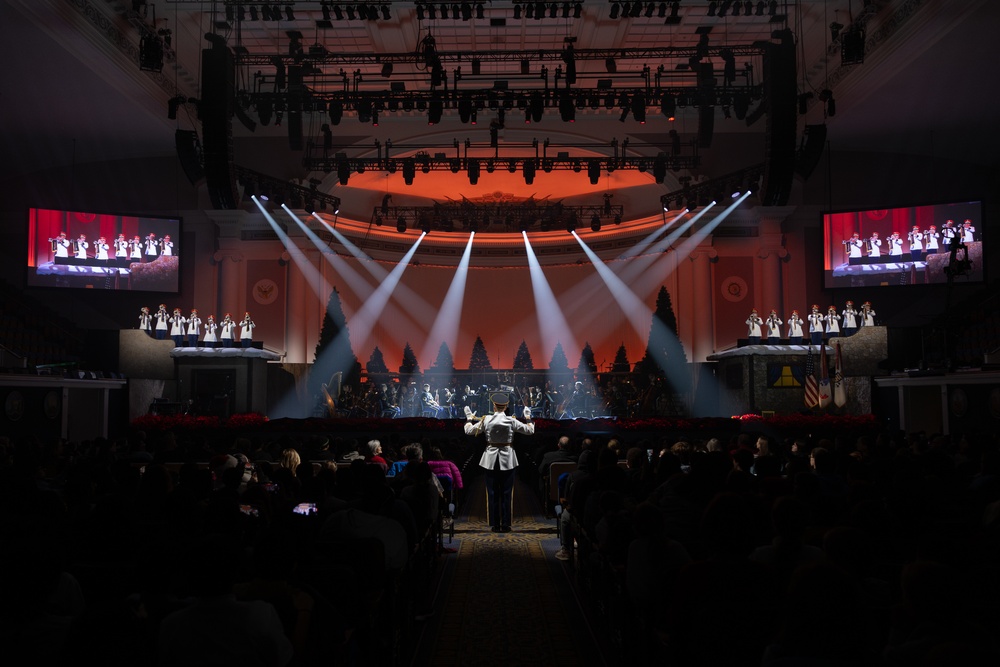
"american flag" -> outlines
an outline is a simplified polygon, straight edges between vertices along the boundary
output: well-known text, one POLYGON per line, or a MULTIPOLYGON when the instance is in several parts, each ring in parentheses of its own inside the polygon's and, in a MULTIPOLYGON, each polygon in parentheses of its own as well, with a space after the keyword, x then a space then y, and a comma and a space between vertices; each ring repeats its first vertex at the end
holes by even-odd
POLYGON ((847 393, 842 370, 842 366, 841 345, 837 344, 836 349, 835 372, 833 387, 833 398, 834 404, 838 407, 843 407, 847 402, 847 393))
POLYGON ((806 407, 811 408, 815 407, 819 401, 818 383, 815 374, 815 365, 812 347, 810 344, 807 356, 805 370, 804 395, 804 400, 806 407))

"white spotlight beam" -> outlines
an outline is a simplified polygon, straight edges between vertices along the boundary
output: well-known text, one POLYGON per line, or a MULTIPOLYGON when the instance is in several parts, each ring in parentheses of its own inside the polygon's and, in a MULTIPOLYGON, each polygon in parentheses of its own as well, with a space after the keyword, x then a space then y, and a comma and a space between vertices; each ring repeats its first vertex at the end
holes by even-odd
MULTIPOLYGON (((604 263, 574 231, 573 236, 590 259, 593 265, 621 305, 623 312, 635 331, 641 335, 650 308, 638 298, 632 290, 612 271, 604 263)), ((677 366, 667 363, 666 348, 660 341, 666 341, 668 336, 677 337, 661 322, 653 316, 649 348, 656 361, 666 372, 672 385, 685 387, 690 385, 690 378, 677 366)))
POLYGON ((470 235, 462 257, 429 334, 425 340, 424 348, 420 359, 436 359, 437 352, 434 348, 435 343, 443 343, 447 345, 449 350, 455 350, 459 329, 473 242, 475 234, 473 231, 470 235))
POLYGON ((330 290, 330 286, 319 271, 305 256, 303 252, 288 236, 255 195, 251 197, 287 251, 292 260, 307 279, 306 281, 314 291, 319 298, 323 296, 317 292, 318 286, 322 286, 326 293, 330 290))
MULTIPOLYGON (((340 257, 330 250, 327 244, 288 208, 282 205, 288 216, 296 223, 338 275, 342 277, 350 290, 362 301, 366 300, 375 288, 340 257)), ((329 292, 329 286, 327 286, 327 295, 329 292)), ((326 299, 325 294, 321 298, 326 299)))
POLYGON ((557 300, 551 289, 530 243, 526 232, 521 232, 524 240, 536 310, 536 318, 540 331, 543 344, 547 350, 554 350, 557 344, 562 344, 565 353, 566 345, 571 342, 576 342, 557 300))
MULTIPOLYGON (((399 301, 401 305, 414 319, 423 324, 425 330, 437 311, 423 296, 404 284, 399 284, 394 295, 399 301)), ((318 214, 312 213, 314 217, 330 231, 334 236, 361 264, 378 282, 384 280, 388 272, 380 265, 339 231, 324 220, 318 214)))

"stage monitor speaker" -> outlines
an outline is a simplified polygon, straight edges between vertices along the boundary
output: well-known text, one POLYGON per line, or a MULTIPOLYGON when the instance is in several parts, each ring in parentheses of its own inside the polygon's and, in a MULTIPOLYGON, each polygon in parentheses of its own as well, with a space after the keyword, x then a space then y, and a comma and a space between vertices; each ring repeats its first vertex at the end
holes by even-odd
POLYGON ((824 123, 816 125, 807 125, 804 130, 803 142, 797 156, 795 172, 804 179, 808 179, 817 166, 822 155, 826 143, 827 127, 824 123))
POLYGON ((794 39, 789 30, 784 30, 778 44, 770 44, 764 54, 763 73, 764 86, 768 112, 765 139, 766 148, 764 174, 760 198, 763 206, 785 206, 790 198, 795 165, 797 109, 796 65, 794 39))
POLYGON ((204 166, 206 182, 213 207, 217 209, 235 209, 239 204, 233 160, 232 125, 235 103, 235 66, 232 51, 225 44, 216 44, 211 48, 203 49, 202 64, 202 96, 201 107, 204 166))
POLYGON ((183 130, 177 129, 175 133, 175 143, 178 156, 182 167, 188 179, 192 185, 198 185, 205 177, 204 171, 201 160, 201 146, 196 132, 191 130, 183 130))

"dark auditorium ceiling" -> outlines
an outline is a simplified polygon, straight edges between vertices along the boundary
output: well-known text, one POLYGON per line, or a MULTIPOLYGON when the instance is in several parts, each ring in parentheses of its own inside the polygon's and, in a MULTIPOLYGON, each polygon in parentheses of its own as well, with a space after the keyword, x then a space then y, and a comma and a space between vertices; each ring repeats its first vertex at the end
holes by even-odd
MULTIPOLYGON (((564 61, 541 56, 564 49, 569 36, 576 52, 621 54, 612 66, 605 57, 575 59, 578 87, 592 87, 605 79, 617 91, 642 85, 642 68, 648 65, 651 79, 683 80, 685 57, 663 57, 664 52, 688 53, 707 35, 710 47, 732 46, 740 78, 748 61, 759 84, 760 57, 741 52, 771 38, 773 30, 789 27, 796 37, 799 91, 814 93, 797 125, 827 123, 830 145, 839 151, 887 151, 937 156, 996 166, 1000 140, 992 127, 997 102, 990 45, 1000 21, 1000 5, 982 0, 947 2, 928 0, 842 0, 783 2, 616 3, 594 0, 577 3, 517 3, 506 0, 478 3, 434 3, 436 18, 429 19, 428 2, 363 3, 379 13, 351 20, 347 9, 359 3, 313 2, 266 3, 252 2, 89 0, 9 0, 0 5, 0 53, 6 63, 2 180, 57 166, 175 154, 175 129, 200 130, 192 103, 179 105, 176 121, 167 118, 171 98, 201 98, 200 68, 206 33, 215 33, 238 53, 237 88, 244 91, 273 88, 273 57, 290 55, 291 35, 298 35, 305 61, 316 67, 303 78, 306 88, 318 94, 352 89, 375 91, 393 84, 410 92, 428 89, 428 73, 420 55, 427 34, 432 35, 451 86, 457 66, 465 75, 457 88, 469 85, 526 90, 542 85, 540 67, 548 66, 550 81, 564 61), (840 42, 832 43, 830 24, 853 25, 865 27, 864 63, 842 66, 840 42), (170 33, 162 72, 143 71, 139 65, 140 34, 143 29, 170 33), (836 101, 836 115, 826 117, 827 106, 816 98, 828 88, 836 101), (527 17, 528 6, 545 8, 544 18, 527 17), (479 54, 479 76, 472 76, 472 54, 479 54), (469 4, 468 21, 453 12, 469 4), (394 62, 391 74, 383 77, 386 60, 394 62), (519 52, 529 60, 522 76, 519 52)), ((585 172, 540 172, 529 186, 520 172, 484 173, 474 188, 465 172, 417 173, 411 186, 401 176, 373 170, 352 174, 347 186, 338 184, 337 174, 303 167, 304 150, 290 150, 287 123, 261 126, 258 108, 246 109, 256 131, 233 120, 235 162, 279 179, 319 180, 321 189, 343 199, 342 216, 367 224, 372 211, 388 192, 397 206, 470 199, 524 199, 588 205, 613 192, 628 221, 659 216, 660 196, 678 186, 680 176, 712 179, 764 160, 765 119, 751 125, 725 113, 717 104, 711 146, 700 148, 698 168, 669 173, 660 185, 649 172, 618 169, 591 185, 585 172)), ((667 121, 658 106, 649 106, 645 125, 630 116, 619 123, 621 109, 585 106, 575 111, 575 123, 563 122, 558 108, 548 108, 541 123, 524 124, 524 112, 512 108, 499 135, 500 156, 506 145, 552 144, 579 156, 606 154, 609 141, 630 142, 637 155, 664 146, 670 128, 692 143, 698 132, 698 109, 693 105, 677 108, 675 122, 667 121)), ((348 110, 339 125, 331 125, 334 143, 353 155, 375 157, 378 147, 441 146, 427 151, 454 154, 464 142, 487 143, 494 110, 480 110, 477 126, 462 122, 458 110, 445 109, 441 123, 429 127, 425 110, 382 111, 377 128, 348 110)), ((302 125, 305 143, 323 143, 321 127, 331 119, 307 106, 302 125)), ((713 50, 716 77, 722 77, 723 63, 713 50)))

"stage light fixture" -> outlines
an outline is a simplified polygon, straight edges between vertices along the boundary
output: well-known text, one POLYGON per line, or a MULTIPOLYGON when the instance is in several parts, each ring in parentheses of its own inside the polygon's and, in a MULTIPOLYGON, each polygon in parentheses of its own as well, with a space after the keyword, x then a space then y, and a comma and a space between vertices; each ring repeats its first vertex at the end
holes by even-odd
POLYGON ((391 13, 388 5, 381 5, 381 11, 383 20, 391 20, 391 13))
POLYGON ((431 231, 431 221, 429 216, 421 216, 420 223, 421 231, 425 234, 429 234, 431 231))
POLYGON ((443 20, 449 18, 448 13, 449 9, 447 4, 442 3, 439 8, 440 15, 443 20))
POLYGON ((515 4, 513 10, 513 18, 517 20, 522 19, 522 8, 520 4, 515 4))
POLYGON ((597 159, 588 159, 587 166, 588 176, 591 184, 598 185, 601 173, 601 162, 597 159))
POLYGON ((561 96, 559 103, 559 109, 562 121, 565 122, 575 122, 575 114, 576 110, 571 96, 567 92, 561 96))
POLYGON ((708 16, 713 17, 717 15, 718 2, 713 1, 709 2, 707 14, 708 16))
POLYGON ((594 232, 599 232, 601 229, 601 221, 599 216, 596 213, 591 216, 591 230, 594 232))
POLYGON ((655 10, 655 5, 652 3, 648 3, 645 8, 644 16, 648 18, 652 17, 655 10))
POLYGON ((617 19, 619 16, 620 8, 617 2, 613 2, 611 6, 610 13, 610 19, 617 19))
POLYGON ((405 233, 407 228, 406 219, 402 216, 398 216, 397 221, 396 228, 398 233, 405 233))
POLYGON ((428 125, 440 124, 443 111, 443 101, 438 97, 430 99, 428 110, 428 125))
POLYGON ((577 2, 574 6, 573 14, 573 18, 580 18, 582 14, 582 2, 577 2))
POLYGON ((645 124, 646 120, 646 106, 644 94, 640 93, 633 96, 631 102, 631 108, 633 117, 641 124, 645 124))
POLYGON ((346 10, 348 20, 355 20, 357 17, 355 9, 352 5, 347 5, 346 10))
POLYGON ((291 5, 284 5, 284 11, 286 16, 286 20, 290 21, 294 21, 295 17, 293 9, 291 5))
POLYGON ((536 170, 536 166, 534 160, 529 159, 524 161, 523 168, 523 174, 525 183, 529 185, 533 184, 536 170))
POLYGON ((641 2, 636 1, 632 5, 631 9, 629 12, 629 17, 634 18, 638 17, 641 15, 643 8, 641 2))

